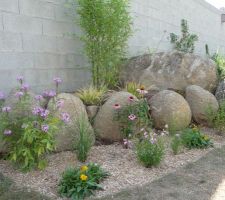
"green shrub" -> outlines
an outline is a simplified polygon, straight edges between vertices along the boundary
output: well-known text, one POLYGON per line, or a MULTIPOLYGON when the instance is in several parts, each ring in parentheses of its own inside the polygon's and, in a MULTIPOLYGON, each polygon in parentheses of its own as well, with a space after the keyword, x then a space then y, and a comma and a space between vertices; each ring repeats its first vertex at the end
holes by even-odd
POLYGON ((90 86, 90 87, 82 89, 77 92, 77 96, 83 101, 85 105, 100 105, 103 99, 104 94, 106 93, 107 89, 105 86, 100 86, 102 87, 97 88, 93 86, 90 86))
POLYGON ((146 167, 148 168, 150 167, 159 165, 164 155, 164 146, 162 140, 158 139, 159 140, 152 138, 149 140, 150 139, 145 139, 139 142, 136 147, 138 160, 146 167))
MULTIPOLYGON (((47 162, 45 159, 45 154, 50 152, 55 149, 55 143, 54 136, 62 122, 59 118, 54 117, 51 112, 46 109, 39 106, 31 107, 28 111, 28 104, 30 104, 32 98, 28 92, 28 88, 27 84, 23 84, 23 80, 21 76, 19 80, 21 85, 18 90, 15 94, 15 98, 17 98, 17 102, 14 108, 7 106, 3 107, 0 116, 0 140, 7 144, 9 151, 7 158, 15 164, 15 165, 23 170, 29 170, 38 167, 39 169, 43 169, 46 166, 47 162)), ((51 92, 49 96, 55 95, 57 93, 51 92)), ((63 113, 63 116, 67 113, 63 113)))
MULTIPOLYGON (((103 84, 110 88, 114 88, 118 84, 119 74, 119 67, 122 59, 125 55, 125 51, 127 46, 127 41, 131 33, 131 18, 128 11, 129 9, 129 4, 128 0, 109 0, 105 1, 99 0, 78 0, 78 4, 77 8, 75 12, 79 14, 79 24, 83 31, 81 38, 84 43, 85 47, 85 51, 91 65, 92 69, 92 73, 93 85, 98 88, 103 84)), ((77 0, 73 0, 76 4, 77 0)))
POLYGON ((75 148, 78 160, 82 162, 85 162, 88 156, 88 154, 91 148, 92 144, 92 138, 90 137, 91 133, 90 125, 89 124, 87 120, 84 115, 81 115, 77 120, 75 123, 79 133, 79 138, 76 142, 75 144, 75 148))
POLYGON ((180 37, 173 33, 170 33, 170 39, 171 43, 175 45, 175 49, 179 51, 181 51, 187 53, 193 53, 195 48, 195 42, 198 41, 198 36, 194 34, 190 34, 188 25, 187 20, 182 19, 181 22, 181 31, 182 35, 180 37))
POLYGON ((221 133, 224 133, 225 131, 225 102, 221 102, 220 107, 219 105, 219 109, 216 113, 212 111, 213 110, 209 107, 207 111, 208 113, 208 118, 212 126, 216 129, 221 133))
POLYGON ((182 142, 179 134, 177 134, 173 136, 171 142, 171 148, 173 152, 174 155, 177 155, 179 152, 182 146, 182 142))
POLYGON ((95 190, 101 190, 102 188, 99 184, 100 182, 109 176, 109 174, 102 169, 99 165, 92 163, 91 163, 86 166, 82 166, 81 168, 71 168, 66 170, 62 175, 62 177, 60 181, 58 191, 61 196, 64 197, 70 198, 74 200, 82 200, 86 197, 88 197, 92 195, 95 190))
POLYGON ((146 99, 142 99, 138 101, 133 101, 129 100, 128 98, 128 101, 131 101, 129 104, 119 109, 117 109, 114 118, 114 120, 118 121, 120 125, 122 135, 126 138, 128 138, 129 135, 134 135, 136 129, 139 130, 144 127, 147 127, 152 126, 152 121, 149 112, 149 107, 146 99))
POLYGON ((193 129, 187 128, 189 129, 185 129, 181 135, 182 142, 184 146, 190 149, 195 148, 206 148, 212 146, 213 146, 213 144, 211 140, 208 136, 201 134, 199 130, 196 128, 191 128, 193 129))
POLYGON ((225 57, 222 55, 217 53, 213 55, 212 58, 215 62, 217 67, 217 71, 221 79, 225 78, 225 57))

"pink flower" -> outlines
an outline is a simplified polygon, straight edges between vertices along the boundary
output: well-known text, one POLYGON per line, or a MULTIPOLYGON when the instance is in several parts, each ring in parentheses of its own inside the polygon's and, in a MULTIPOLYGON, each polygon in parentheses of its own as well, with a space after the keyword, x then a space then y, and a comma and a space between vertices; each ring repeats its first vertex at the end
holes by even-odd
POLYGON ((132 121, 133 121, 137 118, 136 115, 132 114, 127 117, 132 121))
POLYGON ((7 106, 2 108, 2 112, 6 112, 7 113, 11 111, 11 107, 7 106))
POLYGON ((132 148, 132 142, 131 141, 127 139, 123 139, 123 143, 126 149, 127 148, 132 148))
POLYGON ((137 92, 142 95, 147 94, 149 92, 143 88, 145 87, 141 87, 140 89, 137 89, 137 92))
POLYGON ((118 104, 114 104, 114 106, 113 106, 115 110, 117 110, 121 108, 122 107, 118 104))
POLYGON ((4 133, 4 135, 11 135, 12 133, 12 131, 10 130, 5 130, 4 133))
POLYGON ((134 101, 134 97, 132 96, 131 96, 128 98, 129 102, 133 102, 134 101))

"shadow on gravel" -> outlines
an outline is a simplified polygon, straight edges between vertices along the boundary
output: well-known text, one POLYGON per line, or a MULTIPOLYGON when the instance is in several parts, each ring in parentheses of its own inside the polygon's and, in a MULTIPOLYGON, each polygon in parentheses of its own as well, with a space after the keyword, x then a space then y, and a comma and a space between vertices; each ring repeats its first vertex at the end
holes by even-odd
POLYGON ((130 189, 125 190, 113 195, 107 196, 103 198, 99 198, 99 200, 150 200, 210 200, 219 185, 225 177, 225 148, 224 146, 220 149, 215 149, 210 152, 205 156, 199 160, 193 163, 189 164, 185 167, 173 173, 169 174, 162 178, 141 187, 137 187, 130 189))
POLYGON ((31 190, 24 188, 19 188, 15 186, 15 183, 9 179, 5 177, 0 173, 0 200, 50 200, 50 199, 44 196, 39 194, 39 193, 31 191, 31 190))

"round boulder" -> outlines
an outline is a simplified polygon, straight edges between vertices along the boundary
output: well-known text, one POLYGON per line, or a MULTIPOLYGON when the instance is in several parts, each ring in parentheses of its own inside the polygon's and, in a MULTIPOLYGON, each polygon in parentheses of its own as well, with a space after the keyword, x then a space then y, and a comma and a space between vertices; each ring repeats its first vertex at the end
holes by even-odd
POLYGON ((83 125, 87 126, 90 137, 94 145, 95 139, 95 137, 94 132, 88 119, 88 118, 85 106, 81 100, 77 97, 71 94, 65 93, 61 93, 55 98, 50 100, 48 105, 48 109, 53 112, 55 117, 60 117, 61 113, 65 112, 69 114, 70 116, 70 120, 68 124, 61 126, 55 137, 56 141, 56 151, 61 152, 59 151, 73 150, 75 142, 79 139, 80 135, 79 129, 79 125, 83 125), (60 108, 56 109, 55 107, 55 103, 60 101, 62 103, 61 104, 60 108))
POLYGON ((115 120, 115 115, 116 111, 114 107, 117 103, 122 109, 122 107, 127 105, 131 102, 129 102, 129 97, 133 96, 134 101, 138 101, 138 99, 133 95, 127 92, 121 91, 123 92, 117 92, 113 93, 109 99, 106 102, 100 109, 95 119, 94 126, 95 129, 98 137, 102 140, 109 143, 119 141, 124 138, 121 134, 121 130, 120 127, 119 122, 115 120))
POLYGON ((198 85, 205 89, 210 91, 214 91, 217 85, 217 72, 215 63, 211 59, 207 58, 202 58, 199 56, 192 54, 175 51, 170 52, 166 52, 158 53, 151 55, 146 55, 137 57, 130 59, 124 67, 121 73, 121 82, 127 82, 132 81, 139 82, 146 86, 147 89, 159 88, 160 90, 171 89, 178 91, 185 92, 186 87, 190 85, 198 85))
POLYGON ((190 124, 191 120, 191 110, 186 100, 179 94, 173 91, 167 90, 163 90, 155 95, 148 101, 150 106, 151 111, 151 115, 153 119, 155 127, 159 129, 164 129, 167 124, 171 130, 181 130, 185 128, 190 124))
POLYGON ((218 102, 214 95, 200 87, 195 85, 191 85, 186 88, 186 99, 190 106, 192 112, 193 118, 196 122, 200 124, 207 125, 209 124, 209 111, 212 112, 217 112, 219 107, 218 102))

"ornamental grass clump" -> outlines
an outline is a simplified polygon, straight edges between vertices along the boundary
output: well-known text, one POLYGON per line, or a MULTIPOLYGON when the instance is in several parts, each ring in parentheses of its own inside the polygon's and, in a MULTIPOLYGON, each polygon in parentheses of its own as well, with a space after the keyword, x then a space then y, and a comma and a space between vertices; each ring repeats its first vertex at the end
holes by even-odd
POLYGON ((101 185, 98 184, 110 175, 109 174, 109 173, 103 170, 99 165, 94 163, 90 163, 79 168, 70 168, 66 170, 63 174, 58 186, 58 190, 59 194, 63 197, 71 198, 73 200, 82 200, 87 197, 93 195, 95 190, 101 190, 103 189, 101 185))
POLYGON ((171 142, 170 146, 171 144, 171 148, 172 150, 174 155, 176 155, 180 152, 182 145, 182 141, 180 135, 181 134, 175 134, 172 138, 171 142))
POLYGON ((143 137, 140 140, 137 144, 136 147, 136 151, 138 160, 146 167, 149 168, 154 166, 158 166, 162 160, 165 153, 164 143, 162 137, 163 136, 158 136, 157 134, 150 132, 151 133, 144 131, 143 137))
MULTIPOLYGON (((59 126, 63 125, 63 121, 67 123, 69 120, 69 115, 66 113, 62 113, 61 119, 53 116, 53 114, 47 109, 43 107, 39 106, 40 100, 45 97, 40 95, 36 96, 34 101, 36 101, 35 105, 28 110, 27 109, 26 105, 30 102, 33 97, 29 94, 29 85, 24 83, 24 79, 21 75, 17 79, 20 85, 15 93, 15 97, 17 100, 16 106, 12 108, 8 105, 3 107, 0 114, 0 139, 6 144, 9 151, 6 158, 13 162, 16 166, 26 171, 33 168, 44 169, 48 162, 45 159, 45 154, 50 152, 55 149, 55 143, 54 136, 58 130, 59 126), (17 109, 19 109, 24 114, 18 114, 17 109)), ((54 97, 56 93, 52 91, 48 93, 48 96, 46 92, 46 97, 50 98, 54 97)))
POLYGON ((84 104, 88 106, 91 105, 100 105, 102 103, 104 96, 104 95, 107 91, 107 88, 103 85, 98 88, 94 87, 95 86, 90 86, 86 88, 82 89, 77 92, 77 96, 82 100, 84 104))
POLYGON ((90 151, 92 144, 92 139, 91 135, 92 129, 91 131, 89 123, 83 114, 81 117, 80 115, 75 123, 79 133, 79 137, 77 141, 76 139, 75 145, 75 149, 78 160, 82 162, 85 162, 88 156, 89 151, 90 151))

